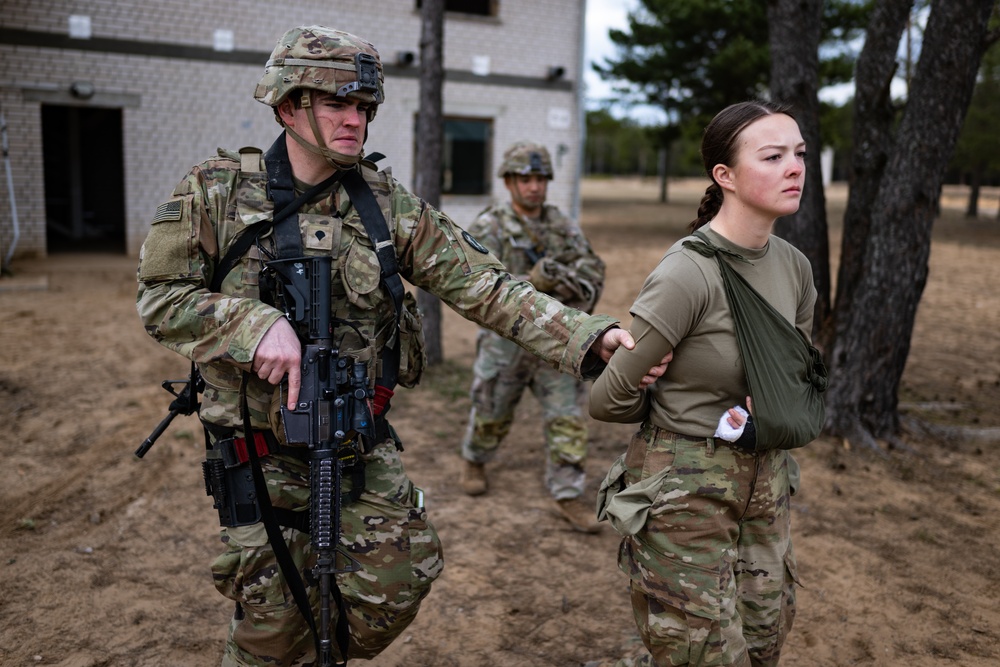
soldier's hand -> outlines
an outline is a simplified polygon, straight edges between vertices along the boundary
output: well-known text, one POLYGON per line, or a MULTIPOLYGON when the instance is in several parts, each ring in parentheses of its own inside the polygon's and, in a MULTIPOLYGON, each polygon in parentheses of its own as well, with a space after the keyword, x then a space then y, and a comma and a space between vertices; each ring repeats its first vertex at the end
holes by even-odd
POLYGON ((666 354, 658 365, 652 367, 642 379, 639 386, 640 389, 645 389, 656 381, 660 377, 664 374, 669 364, 673 357, 673 351, 666 354))
POLYGON ((295 409, 301 384, 301 344, 290 323, 282 317, 274 323, 263 336, 255 352, 251 369, 261 378, 273 385, 279 385, 286 373, 288 377, 288 409, 295 409))
POLYGON ((548 258, 543 258, 534 264, 529 274, 528 279, 537 290, 544 292, 550 292, 556 287, 557 282, 552 276, 552 272, 550 268, 552 261, 548 258))
MULTIPOLYGON (((613 328, 604 332, 595 342, 591 350, 597 353, 605 363, 609 362, 613 353, 620 347, 631 350, 636 346, 634 340, 628 331, 620 328, 613 328)), ((660 363, 650 368, 640 382, 639 389, 645 389, 663 375, 673 357, 673 352, 669 351, 662 359, 660 363)))
POLYGON ((597 353, 604 363, 608 363, 615 350, 622 346, 629 350, 634 349, 635 343, 629 332, 623 329, 615 327, 604 331, 597 339, 591 347, 591 351, 597 353))

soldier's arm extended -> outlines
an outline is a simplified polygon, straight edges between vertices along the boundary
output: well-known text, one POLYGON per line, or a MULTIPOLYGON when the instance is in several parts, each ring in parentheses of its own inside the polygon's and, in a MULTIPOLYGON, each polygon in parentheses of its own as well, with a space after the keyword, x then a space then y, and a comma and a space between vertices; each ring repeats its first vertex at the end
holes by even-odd
POLYGON ((395 241, 404 277, 438 297, 462 316, 515 342, 561 371, 579 376, 587 354, 605 331, 617 325, 617 320, 607 316, 591 316, 566 306, 533 288, 530 283, 514 279, 497 259, 469 233, 464 231, 443 214, 429 207, 398 186, 394 194, 395 241))

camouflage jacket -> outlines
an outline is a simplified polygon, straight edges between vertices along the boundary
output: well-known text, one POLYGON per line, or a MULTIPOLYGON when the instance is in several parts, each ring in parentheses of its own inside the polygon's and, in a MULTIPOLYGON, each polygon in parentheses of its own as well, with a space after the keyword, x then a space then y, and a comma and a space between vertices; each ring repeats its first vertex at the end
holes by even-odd
MULTIPOLYGON (((596 301, 603 289, 605 272, 604 262, 594 253, 576 222, 566 216, 555 206, 545 204, 538 221, 528 219, 518 214, 509 203, 494 205, 482 212, 467 229, 498 258, 515 277, 526 281, 535 263, 543 257, 560 265, 560 270, 572 278, 587 281, 596 293, 592 301, 596 301)), ((547 290, 563 302, 578 308, 586 307, 573 291, 547 290)))
MULTIPOLYGON (((259 299, 258 281, 270 238, 251 248, 223 281, 219 294, 209 290, 216 265, 244 227, 271 217, 273 205, 266 197, 266 175, 259 157, 254 163, 239 154, 220 150, 218 156, 194 167, 176 187, 170 199, 158 208, 139 258, 137 309, 148 334, 168 348, 197 362, 206 382, 200 417, 221 426, 241 428, 238 399, 242 371, 249 370, 260 338, 283 313, 259 299)), ((437 296, 464 317, 512 339, 559 370, 579 376, 584 357, 596 338, 617 321, 605 316, 592 316, 566 307, 511 276, 493 255, 444 215, 403 188, 389 173, 364 166, 363 173, 384 212, 403 278, 437 296)), ((380 349, 396 334, 394 304, 380 283, 379 263, 358 214, 341 185, 305 206, 297 214, 306 254, 330 254, 333 260, 332 315, 355 323, 362 335, 347 327, 334 333, 342 352, 370 362, 372 383, 378 372, 380 349)), ((253 428, 278 428, 280 398, 275 388, 251 374, 247 392, 253 428)))

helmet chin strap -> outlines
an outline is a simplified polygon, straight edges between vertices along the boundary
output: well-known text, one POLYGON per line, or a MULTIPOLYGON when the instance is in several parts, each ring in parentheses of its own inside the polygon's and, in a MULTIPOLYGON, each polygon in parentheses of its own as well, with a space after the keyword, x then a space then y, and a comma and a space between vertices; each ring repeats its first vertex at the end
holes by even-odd
POLYGON ((364 154, 363 150, 356 155, 348 155, 337 152, 327 147, 318 127, 311 104, 311 94, 306 88, 302 92, 301 104, 305 111, 316 142, 315 144, 309 142, 282 122, 288 134, 304 148, 308 151, 324 158, 326 162, 336 169, 350 169, 360 162, 364 154))

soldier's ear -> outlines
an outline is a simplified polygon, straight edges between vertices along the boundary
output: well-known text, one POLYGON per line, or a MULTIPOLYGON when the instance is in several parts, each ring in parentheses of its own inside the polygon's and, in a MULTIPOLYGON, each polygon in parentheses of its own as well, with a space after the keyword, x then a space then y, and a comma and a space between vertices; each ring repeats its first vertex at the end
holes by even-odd
POLYGON ((712 170, 712 176, 714 180, 723 190, 734 191, 735 187, 733 180, 733 170, 728 166, 721 164, 716 164, 712 170))
POLYGON ((294 112, 295 108, 291 101, 287 98, 276 107, 277 114, 283 125, 290 125, 294 128, 295 123, 294 112))

